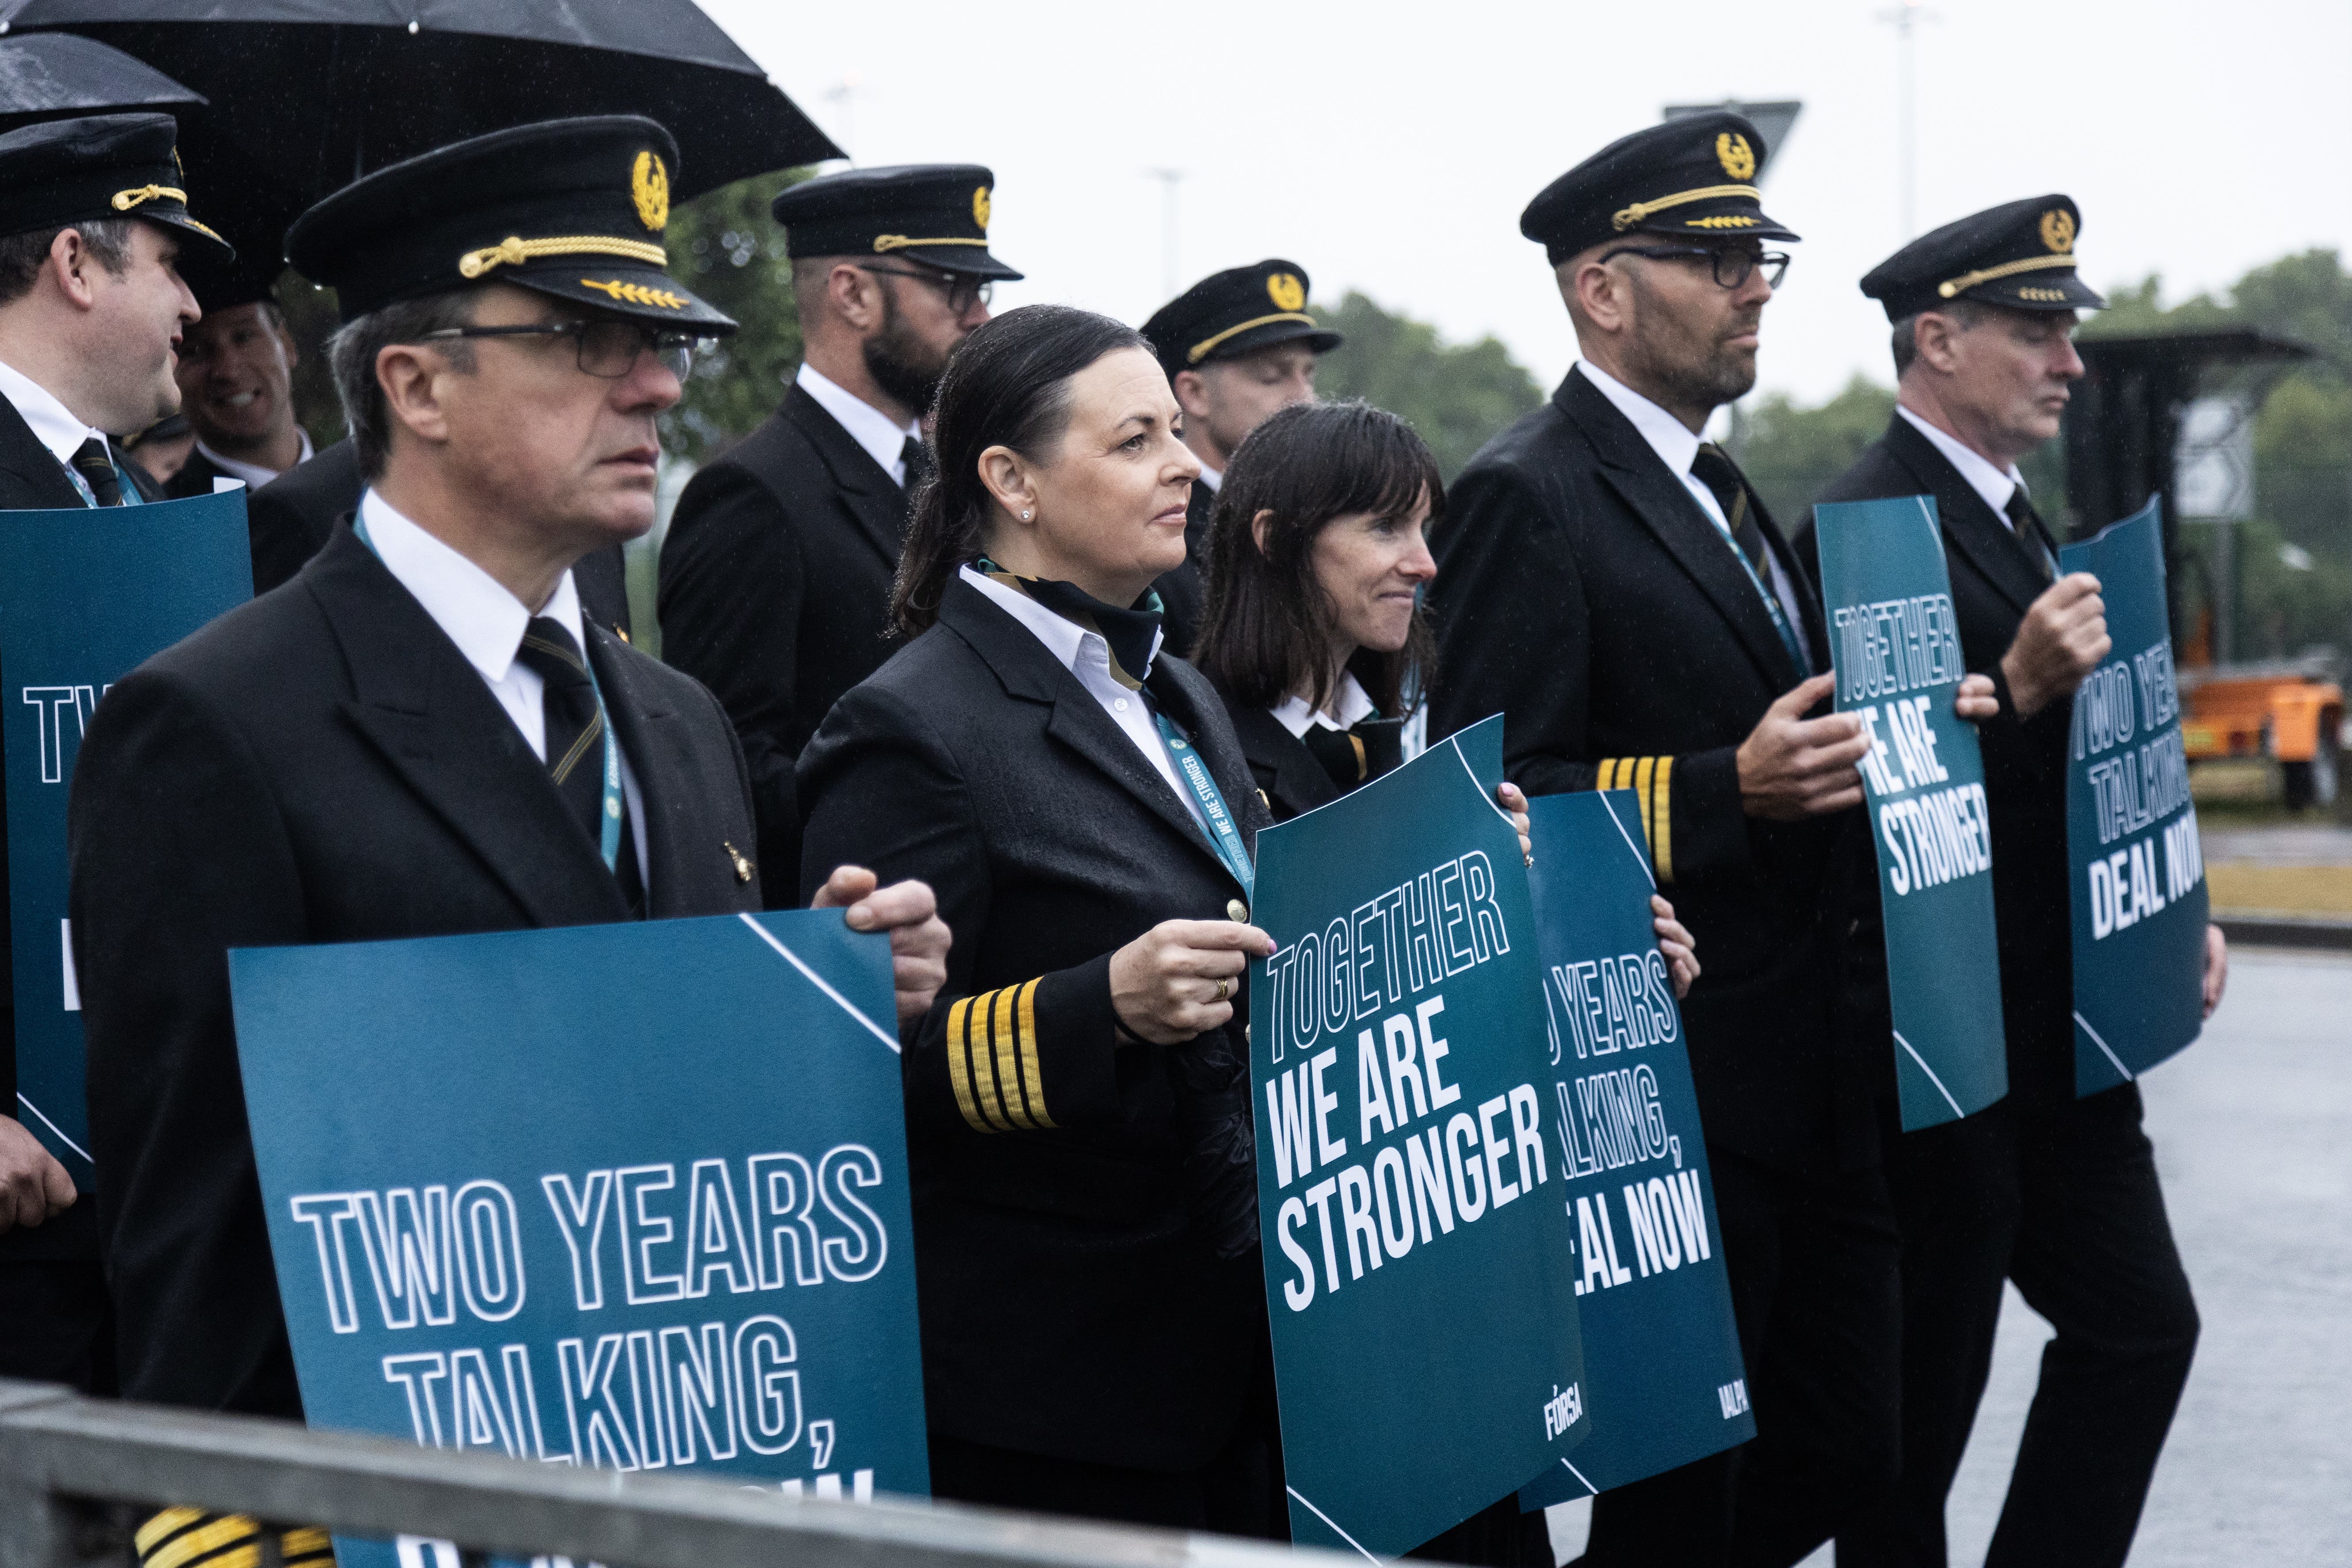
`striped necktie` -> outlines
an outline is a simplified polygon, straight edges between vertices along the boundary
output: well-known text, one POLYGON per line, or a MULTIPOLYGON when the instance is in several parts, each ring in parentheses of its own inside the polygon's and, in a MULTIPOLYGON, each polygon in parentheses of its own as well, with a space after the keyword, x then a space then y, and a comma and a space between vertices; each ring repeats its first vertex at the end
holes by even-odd
POLYGON ((121 478, 111 460, 106 442, 91 436, 73 454, 70 466, 87 485, 99 507, 111 507, 122 504, 121 478))
MULTIPOLYGON (((582 649, 561 622, 541 616, 528 622, 518 653, 519 659, 541 676, 546 763, 558 791, 592 845, 601 845, 604 803, 603 767, 604 718, 582 649)), ((638 870, 630 821, 625 808, 621 818, 619 847, 613 868, 634 913, 644 914, 644 888, 638 870)))

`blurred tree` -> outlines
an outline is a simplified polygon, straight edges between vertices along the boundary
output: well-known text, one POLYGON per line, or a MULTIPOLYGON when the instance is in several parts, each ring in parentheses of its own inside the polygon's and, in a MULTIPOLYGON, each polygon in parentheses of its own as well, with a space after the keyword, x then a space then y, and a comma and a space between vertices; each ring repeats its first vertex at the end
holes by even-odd
POLYGON ((1501 342, 1491 336, 1468 344, 1445 344, 1433 325, 1388 311, 1362 294, 1350 290, 1336 310, 1320 313, 1325 324, 1345 335, 1347 342, 1319 363, 1317 383, 1318 395, 1327 400, 1359 398, 1406 418, 1433 450, 1443 477, 1450 483, 1483 443, 1517 418, 1540 405, 1545 395, 1526 369, 1514 362, 1501 342))
POLYGON ((661 417, 663 446, 668 456, 699 465, 750 432, 776 409, 801 360, 801 340, 783 230, 770 216, 770 205, 782 190, 814 173, 801 170, 759 176, 720 188, 673 209, 664 240, 672 274, 740 324, 739 331, 698 353, 682 401, 661 417))
POLYGON ((1808 517, 1812 501, 1882 434, 1895 402, 1893 394, 1857 373, 1836 396, 1818 407, 1804 408, 1784 393, 1764 394, 1748 412, 1738 456, 1741 467, 1767 509, 1786 532, 1793 534, 1808 517))
POLYGON ((320 450, 341 439, 346 432, 341 405, 327 363, 326 342, 340 322, 335 290, 310 284, 289 268, 274 284, 274 293, 284 313, 299 356, 291 379, 291 396, 296 418, 320 450))

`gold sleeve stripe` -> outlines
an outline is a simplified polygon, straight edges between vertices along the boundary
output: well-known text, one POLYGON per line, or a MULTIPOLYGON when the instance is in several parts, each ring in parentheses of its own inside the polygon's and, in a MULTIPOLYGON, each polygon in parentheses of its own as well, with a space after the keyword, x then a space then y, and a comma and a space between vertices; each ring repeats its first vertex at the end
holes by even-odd
POLYGON ((1604 758, 1599 762, 1595 789, 1605 792, 1612 787, 1612 780, 1616 763, 1615 759, 1604 758))
POLYGON ((998 1080, 992 1056, 990 1016, 993 1009, 996 993, 988 993, 973 998, 971 1008, 967 1016, 966 1050, 971 1071, 975 1101, 989 1131, 1001 1131, 1013 1130, 1011 1121, 1003 1114, 998 1080))
POLYGON ((1653 799, 1652 789, 1656 758, 1643 757, 1635 762, 1633 785, 1638 795, 1645 835, 1647 837, 1652 813, 1653 799))
POLYGON ((1033 979, 1020 987, 1016 1017, 1020 1043, 1024 1089, 1030 1114, 1041 1129, 1053 1129, 1055 1125, 1047 1114, 1043 1091, 1034 1000, 1040 980, 1033 979))
POLYGON ((299 1565, 332 1565, 334 1562, 331 1537, 325 1530, 312 1528, 297 1528, 284 1532, 280 1538, 281 1557, 286 1568, 296 1568, 299 1565))
POLYGON ((1654 805, 1650 813, 1653 855, 1658 880, 1662 886, 1674 880, 1672 854, 1670 780, 1675 759, 1671 756, 1658 758, 1654 789, 1654 805))
POLYGON ((142 1568, 179 1568, 200 1558, 211 1563, 227 1563, 241 1556, 247 1562, 257 1562, 259 1528, 252 1519, 240 1515, 210 1516, 207 1521, 184 1530, 151 1552, 142 1550, 142 1568), (245 1551, 229 1552, 242 1544, 245 1551))
POLYGON ((1011 1126, 1017 1130, 1035 1130, 1023 1101, 1019 1041, 1014 1034, 1018 987, 1005 987, 992 994, 990 1016, 995 1079, 1001 1108, 1011 1126))
POLYGON ((204 1510, 189 1507, 173 1507, 161 1510, 140 1526, 134 1536, 135 1548, 142 1556, 164 1540, 205 1518, 204 1510))
POLYGON ((968 1053, 969 1016, 975 999, 966 998, 954 1003, 950 1012, 945 1046, 950 1078, 959 1110, 968 1123, 984 1133, 995 1130, 982 1119, 974 1095, 968 1053))

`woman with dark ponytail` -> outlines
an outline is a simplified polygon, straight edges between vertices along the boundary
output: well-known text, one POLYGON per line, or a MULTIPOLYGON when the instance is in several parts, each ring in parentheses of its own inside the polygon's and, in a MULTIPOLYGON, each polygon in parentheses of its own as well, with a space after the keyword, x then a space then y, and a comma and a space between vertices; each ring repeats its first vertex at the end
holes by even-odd
POLYGON ((805 867, 827 871, 846 855, 889 880, 920 875, 956 938, 938 1004, 908 1034, 904 1063, 933 1490, 942 1497, 1184 1528, 1265 1535, 1280 1529, 1241 992, 1248 961, 1274 946, 1249 921, 1255 831, 1268 820, 1216 694, 1193 668, 1162 650, 1151 582, 1183 560, 1186 504, 1199 466, 1179 438, 1181 413, 1154 355, 1132 329, 1083 310, 1041 306, 1012 310, 973 331, 952 358, 937 396, 936 478, 920 494, 894 590, 893 616, 910 642, 835 708, 800 760, 805 867))

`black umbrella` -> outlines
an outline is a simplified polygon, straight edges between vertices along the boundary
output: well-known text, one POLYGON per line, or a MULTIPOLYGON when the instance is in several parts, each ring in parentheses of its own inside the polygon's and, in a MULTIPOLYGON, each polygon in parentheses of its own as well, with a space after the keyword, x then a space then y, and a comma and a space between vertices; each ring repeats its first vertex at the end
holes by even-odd
POLYGON ((170 111, 204 105, 204 97, 138 59, 92 39, 67 34, 38 34, 0 37, 0 133, 52 119, 150 108, 170 111))
POLYGON ((134 55, 206 94, 213 107, 184 120, 183 147, 194 185, 215 190, 255 175, 315 201, 360 174, 468 136, 552 117, 629 112, 656 118, 677 137, 684 167, 673 174, 672 195, 681 200, 751 174, 840 157, 841 152, 691 0, 0 0, 0 32, 65 28, 134 55))

